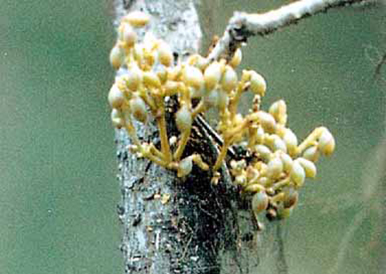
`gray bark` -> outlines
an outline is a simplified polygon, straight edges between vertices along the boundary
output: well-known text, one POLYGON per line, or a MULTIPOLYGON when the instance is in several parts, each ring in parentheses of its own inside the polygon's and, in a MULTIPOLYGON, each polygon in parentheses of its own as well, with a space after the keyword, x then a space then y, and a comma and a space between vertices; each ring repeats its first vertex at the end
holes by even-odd
MULTIPOLYGON (((211 184, 212 173, 195 168, 187 178, 179 179, 174 172, 165 169, 129 153, 127 147, 131 142, 124 130, 116 130, 118 164, 119 168, 118 176, 121 186, 122 201, 118 208, 119 217, 123 225, 123 236, 121 248, 124 259, 125 273, 251 273, 259 263, 262 254, 269 254, 272 247, 281 254, 272 253, 269 258, 278 258, 280 261, 272 260, 273 272, 286 273, 282 241, 276 241, 278 229, 273 223, 266 225, 266 232, 260 235, 248 209, 248 205, 242 204, 237 191, 231 183, 225 164, 222 169, 222 178, 218 185, 211 184)), ((148 30, 169 43, 178 58, 184 58, 187 54, 198 51, 201 37, 201 32, 195 7, 190 0, 134 1, 116 0, 116 25, 121 16, 132 10, 142 10, 152 16, 151 24, 148 30)), ((218 150, 215 143, 196 120, 185 155, 189 155, 195 152, 202 155, 205 162, 214 164, 218 150)), ((151 142, 158 146, 160 142, 156 127, 150 123, 145 127, 137 124, 137 131, 142 141, 151 142)), ((169 137, 178 134, 172 118, 174 106, 171 101, 167 115, 169 137)), ((117 73, 125 73, 122 69, 117 73)))

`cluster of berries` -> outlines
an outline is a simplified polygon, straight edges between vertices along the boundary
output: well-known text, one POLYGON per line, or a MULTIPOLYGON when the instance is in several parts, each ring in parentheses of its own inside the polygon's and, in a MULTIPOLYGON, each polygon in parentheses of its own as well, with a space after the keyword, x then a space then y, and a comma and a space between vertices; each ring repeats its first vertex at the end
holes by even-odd
POLYGON ((304 183, 306 177, 316 177, 316 162, 320 154, 330 156, 335 149, 335 141, 329 130, 324 127, 317 128, 300 144, 292 130, 286 127, 287 117, 287 108, 283 99, 273 103, 267 112, 260 109, 260 102, 266 91, 266 82, 262 76, 253 70, 242 70, 240 80, 235 70, 241 62, 242 56, 241 50, 237 49, 231 59, 210 60, 198 54, 191 55, 183 62, 175 59, 172 50, 168 44, 147 33, 141 43, 137 37, 137 29, 146 27, 150 18, 142 12, 132 12, 123 18, 118 30, 118 39, 110 54, 110 62, 115 69, 126 68, 125 73, 117 77, 109 93, 108 98, 112 110, 111 117, 113 125, 118 128, 125 128, 133 142, 131 151, 168 169, 176 170, 179 177, 187 176, 191 171, 194 163, 204 170, 211 168, 198 153, 182 158, 185 149, 190 137, 193 122, 197 115, 202 114, 211 109, 217 109, 219 119, 216 131, 222 139, 222 145, 216 161, 212 168, 215 182, 219 177, 218 171, 225 159, 228 151, 234 145, 242 146, 252 157, 247 159, 230 161, 230 170, 235 184, 239 186, 243 193, 250 193, 252 209, 256 215, 264 211, 270 211, 272 215, 284 217, 288 216, 297 202, 299 189, 304 183), (145 124, 150 119, 154 119, 157 125, 161 144, 159 149, 152 143, 140 142, 133 123, 133 119, 145 124), (179 133, 178 137, 168 138, 165 104, 166 98, 176 98, 178 109, 174 116, 179 133), (254 95, 253 104, 248 114, 243 116, 237 110, 241 94, 250 90, 254 95), (173 152, 171 148, 174 143, 178 144, 173 152))

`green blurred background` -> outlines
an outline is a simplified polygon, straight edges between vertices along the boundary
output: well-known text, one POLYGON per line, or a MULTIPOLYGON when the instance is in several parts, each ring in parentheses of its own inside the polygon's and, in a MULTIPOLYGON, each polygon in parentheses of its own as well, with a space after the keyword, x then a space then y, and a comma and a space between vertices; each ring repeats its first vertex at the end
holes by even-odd
MULTIPOLYGON (((122 273, 122 262, 119 250, 120 228, 115 210, 119 197, 119 188, 115 176, 116 171, 114 133, 109 121, 109 108, 106 101, 106 95, 115 75, 107 62, 109 50, 115 41, 112 23, 113 9, 107 1, 76 0, 72 1, 0 1, 0 225, 0 274, 101 273, 122 273)), ((285 247, 290 273, 384 273, 381 268, 382 260, 386 260, 385 217, 385 187, 381 188, 385 173, 381 141, 385 139, 385 94, 386 84, 385 67, 376 82, 373 77, 377 61, 386 51, 386 20, 384 7, 342 9, 310 18, 265 38, 253 38, 244 49, 243 68, 254 68, 266 77, 269 89, 263 104, 265 108, 277 99, 284 98, 287 102, 290 126, 302 139, 316 126, 327 125, 336 137, 337 151, 331 159, 322 159, 318 166, 319 172, 316 182, 310 181, 302 192, 300 204, 286 224, 285 247), (346 235, 351 230, 351 238, 346 235)), ((235 10, 262 11, 281 5, 285 1, 215 0, 202 5, 202 21, 208 33, 222 34, 227 21, 235 10)), ((245 97, 246 106, 250 98, 245 97)))

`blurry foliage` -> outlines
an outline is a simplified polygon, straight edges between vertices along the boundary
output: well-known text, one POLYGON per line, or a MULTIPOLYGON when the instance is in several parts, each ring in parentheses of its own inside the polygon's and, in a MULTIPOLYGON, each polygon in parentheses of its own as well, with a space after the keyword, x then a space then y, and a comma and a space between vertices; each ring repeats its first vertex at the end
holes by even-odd
MULTIPOLYGON (((114 76, 107 57, 114 40, 111 8, 103 1, 16 1, 0 0, 0 82, 2 98, 0 102, 0 173, 2 177, 0 185, 0 272, 5 274, 24 273, 119 273, 122 269, 119 250, 120 229, 115 212, 115 205, 119 199, 118 186, 115 180, 114 133, 110 125, 106 95, 114 76)), ((285 247, 290 273, 382 273, 382 255, 385 250, 384 217, 380 214, 384 197, 379 195, 384 177, 384 165, 375 152, 384 138, 385 126, 385 84, 381 81, 375 82, 373 76, 378 60, 386 50, 386 21, 383 7, 363 9, 342 9, 315 16, 265 38, 253 38, 243 51, 244 57, 243 67, 255 69, 266 77, 268 88, 264 109, 279 98, 285 98, 291 119, 288 124, 303 137, 317 125, 328 125, 336 138, 338 151, 330 161, 320 161, 318 181, 301 192, 302 203, 285 226, 286 234, 285 247), (360 223, 347 243, 343 256, 341 243, 349 228, 357 219, 360 223), (375 165, 379 173, 372 171, 375 165)), ((281 5, 285 1, 216 0, 211 15, 211 33, 221 34, 234 10, 261 11, 281 5)), ((250 98, 244 96, 245 104, 249 104, 250 98)))

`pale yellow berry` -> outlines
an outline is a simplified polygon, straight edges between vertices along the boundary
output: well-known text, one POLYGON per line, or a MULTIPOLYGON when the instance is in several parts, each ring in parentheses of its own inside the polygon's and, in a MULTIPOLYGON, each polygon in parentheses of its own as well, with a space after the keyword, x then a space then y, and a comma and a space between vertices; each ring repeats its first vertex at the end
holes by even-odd
POLYGON ((303 152, 303 156, 304 158, 309 160, 313 162, 317 162, 317 161, 319 157, 319 150, 317 146, 310 146, 303 152))
POLYGON ((184 68, 183 77, 183 79, 184 83, 188 86, 190 86, 198 90, 199 90, 203 87, 204 81, 204 77, 201 71, 197 68, 189 65, 184 68))
POLYGON ((120 39, 123 43, 124 47, 130 48, 136 43, 137 39, 137 35, 133 28, 128 24, 122 24, 120 28, 120 39))
POLYGON ((190 156, 189 156, 180 161, 178 165, 177 172, 177 176, 179 177, 183 177, 191 173, 193 165, 192 161, 192 157, 190 156))
POLYGON ((272 115, 268 113, 263 111, 259 111, 257 114, 261 125, 265 132, 272 133, 274 133, 276 129, 276 122, 272 115))
POLYGON ((305 177, 305 171, 301 164, 300 165, 299 161, 295 160, 293 163, 291 172, 290 176, 292 181, 294 182, 297 187, 301 187, 304 183, 305 177))
POLYGON ((273 151, 281 151, 287 153, 287 148, 285 143, 278 135, 274 134, 273 134, 267 138, 268 143, 272 142, 270 146, 272 147, 273 151))
POLYGON ((264 138, 265 134, 264 129, 260 126, 258 126, 255 136, 254 135, 256 143, 260 144, 264 142, 264 138))
POLYGON ((110 53, 110 63, 115 70, 119 69, 122 65, 124 61, 124 51, 116 44, 112 49, 110 53))
POLYGON ((213 90, 219 82, 221 78, 222 74, 222 66, 219 62, 215 61, 209 65, 205 70, 204 75, 205 86, 207 89, 208 90, 213 90))
POLYGON ((124 95, 123 94, 116 84, 114 84, 111 88, 108 95, 108 100, 111 107, 119 110, 125 101, 124 95))
POLYGON ((267 176, 270 178, 275 179, 279 178, 281 174, 283 171, 283 164, 282 160, 278 157, 274 157, 268 162, 267 171, 267 176))
POLYGON ((276 122, 280 124, 285 125, 287 120, 287 108, 286 104, 284 100, 280 100, 275 102, 270 106, 269 111, 269 113, 275 118, 276 122))
POLYGON ((234 68, 235 68, 241 63, 242 59, 242 52, 240 48, 238 48, 235 52, 229 64, 230 65, 234 68))
POLYGON ((193 120, 192 121, 192 116, 191 112, 186 105, 183 105, 178 111, 176 114, 176 122, 178 129, 182 132, 189 130, 191 128, 193 120))
POLYGON ((130 66, 125 76, 124 80, 125 80, 126 87, 132 91, 137 91, 142 80, 142 72, 138 67, 137 65, 134 65, 130 66))
POLYGON ((134 96, 129 102, 130 110, 134 118, 139 121, 143 123, 145 123, 147 120, 147 112, 146 105, 142 98, 138 96, 134 96))
POLYGON ((146 26, 150 19, 148 15, 143 12, 139 11, 134 11, 132 12, 131 12, 122 19, 125 22, 127 22, 134 27, 141 27, 146 26))
POLYGON ((144 72, 142 77, 144 85, 149 87, 160 88, 161 86, 161 82, 157 75, 152 71, 146 71, 144 72))
POLYGON ((168 67, 172 65, 173 59, 173 55, 172 51, 170 47, 167 43, 163 42, 161 42, 158 48, 158 59, 161 64, 168 67))
POLYGON ((298 191, 297 191, 292 187, 286 187, 283 189, 284 197, 283 204, 285 208, 288 208, 293 207, 297 204, 298 200, 298 195, 299 197, 298 191))
POLYGON ((264 192, 259 192, 255 194, 254 193, 251 204, 252 210, 254 213, 256 215, 267 209, 269 200, 268 195, 264 192))
POLYGON ((165 92, 165 94, 168 96, 172 96, 178 93, 180 88, 180 83, 175 81, 171 81, 169 80, 163 85, 165 92))
POLYGON ((280 157, 283 163, 283 168, 285 172, 289 174, 291 172, 293 163, 293 159, 286 153, 282 152, 284 153, 280 153, 280 157))
POLYGON ((231 66, 227 65, 225 68, 225 70, 222 76, 221 83, 221 88, 225 91, 229 93, 230 92, 236 87, 238 79, 237 80, 237 75, 235 71, 231 66))
POLYGON ((252 92, 261 96, 264 96, 266 91, 266 82, 264 78, 261 75, 254 71, 251 71, 250 80, 250 88, 252 92))
POLYGON ((292 130, 287 128, 285 131, 283 138, 283 140, 285 143, 287 148, 288 154, 290 154, 292 156, 296 155, 298 151, 297 148, 298 144, 298 140, 296 135, 294 134, 292 130))
POLYGON ((256 145, 254 148, 254 152, 256 153, 259 158, 265 161, 268 161, 270 158, 272 153, 270 149, 267 146, 263 145, 256 145))
POLYGON ((325 129, 319 139, 318 147, 322 154, 329 156, 334 152, 335 146, 335 141, 333 136, 328 129, 325 129))
POLYGON ((317 171, 315 164, 311 161, 301 157, 296 160, 302 165, 303 169, 304 167, 306 177, 311 178, 315 178, 317 171))
POLYGON ((114 108, 113 108, 111 112, 111 119, 113 126, 119 129, 120 128, 124 126, 124 121, 123 117, 122 112, 114 108))

